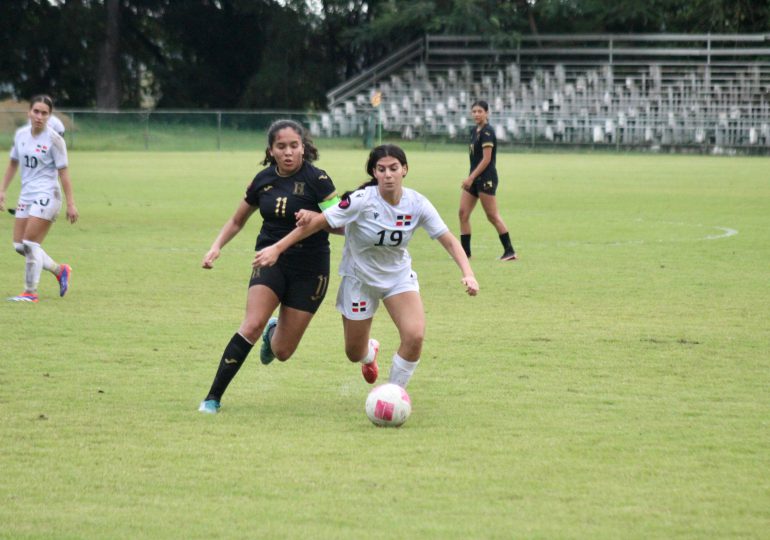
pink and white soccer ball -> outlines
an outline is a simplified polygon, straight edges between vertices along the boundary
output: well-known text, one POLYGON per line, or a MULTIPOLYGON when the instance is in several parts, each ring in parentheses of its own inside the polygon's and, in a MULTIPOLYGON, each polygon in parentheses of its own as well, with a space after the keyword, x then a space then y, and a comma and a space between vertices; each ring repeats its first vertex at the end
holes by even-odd
POLYGON ((388 383, 373 388, 366 399, 365 410, 368 417, 376 426, 397 427, 402 425, 408 418, 411 412, 411 400, 405 389, 395 384, 388 383))

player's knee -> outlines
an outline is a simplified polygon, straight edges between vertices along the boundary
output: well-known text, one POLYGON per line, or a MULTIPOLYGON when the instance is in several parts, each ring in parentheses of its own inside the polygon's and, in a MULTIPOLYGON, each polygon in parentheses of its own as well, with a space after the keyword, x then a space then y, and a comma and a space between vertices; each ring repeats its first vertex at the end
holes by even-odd
POLYGON ((470 217, 470 212, 467 210, 462 208, 458 211, 458 215, 460 222, 464 223, 468 221, 470 217))
POLYGON ((264 325, 259 325, 249 321, 244 321, 237 332, 242 335, 249 343, 255 344, 260 337, 262 329, 264 325))
POLYGON ((296 346, 289 345, 283 344, 277 344, 273 341, 271 344, 271 348, 276 359, 282 362, 288 360, 292 356, 296 349, 296 346))
POLYGON ((345 352, 348 359, 352 362, 357 362, 361 361, 361 359, 366 357, 368 351, 365 347, 363 349, 355 344, 346 344, 345 348, 345 352))
POLYGON ((424 330, 420 329, 415 329, 402 336, 402 347, 410 352, 410 357, 419 357, 420 355, 424 339, 424 330))
POLYGON ((13 242, 14 250, 21 255, 24 256, 26 255, 26 249, 24 244, 23 243, 13 242))

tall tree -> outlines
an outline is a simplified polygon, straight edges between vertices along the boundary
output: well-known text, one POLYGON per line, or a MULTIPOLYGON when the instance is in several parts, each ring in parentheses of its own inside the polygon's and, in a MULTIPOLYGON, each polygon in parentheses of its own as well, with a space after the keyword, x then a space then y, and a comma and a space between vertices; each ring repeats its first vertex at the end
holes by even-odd
POLYGON ((96 76, 96 107, 102 109, 117 109, 121 104, 121 86, 119 66, 120 28, 120 0, 105 0, 104 5, 105 16, 104 39, 100 49, 98 65, 96 76))

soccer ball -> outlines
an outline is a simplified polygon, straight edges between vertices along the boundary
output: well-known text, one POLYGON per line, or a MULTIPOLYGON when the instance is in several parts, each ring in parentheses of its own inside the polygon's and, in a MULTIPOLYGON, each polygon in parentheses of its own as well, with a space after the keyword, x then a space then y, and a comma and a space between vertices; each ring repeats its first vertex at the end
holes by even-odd
POLYGON ((365 406, 365 410, 368 417, 376 426, 397 427, 402 425, 408 418, 411 412, 411 400, 405 389, 395 384, 387 383, 374 388, 368 395, 365 406))

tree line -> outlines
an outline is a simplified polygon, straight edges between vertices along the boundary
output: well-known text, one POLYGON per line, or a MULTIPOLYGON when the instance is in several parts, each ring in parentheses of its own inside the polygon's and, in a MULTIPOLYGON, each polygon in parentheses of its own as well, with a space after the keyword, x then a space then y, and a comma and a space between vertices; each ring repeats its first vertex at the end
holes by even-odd
POLYGON ((0 61, 0 98, 25 98, 42 91, 52 94, 60 106, 114 109, 152 106, 163 108, 325 109, 326 91, 393 51, 426 34, 472 34, 498 38, 545 33, 765 33, 770 26, 770 0, 262 0, 3 0, 0 4, 0 38, 5 45, 0 61))

